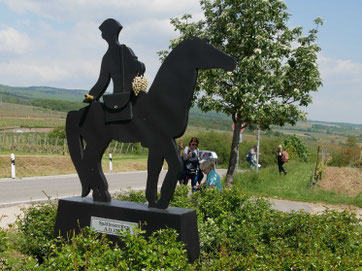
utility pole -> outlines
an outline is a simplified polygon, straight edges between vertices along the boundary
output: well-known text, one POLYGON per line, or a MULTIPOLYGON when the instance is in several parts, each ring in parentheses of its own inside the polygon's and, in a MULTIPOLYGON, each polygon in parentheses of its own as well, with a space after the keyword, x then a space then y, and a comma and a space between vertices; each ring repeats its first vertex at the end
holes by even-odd
POLYGON ((259 164, 259 154, 260 138, 260 127, 258 124, 257 129, 257 155, 256 168, 256 172, 258 172, 259 164))

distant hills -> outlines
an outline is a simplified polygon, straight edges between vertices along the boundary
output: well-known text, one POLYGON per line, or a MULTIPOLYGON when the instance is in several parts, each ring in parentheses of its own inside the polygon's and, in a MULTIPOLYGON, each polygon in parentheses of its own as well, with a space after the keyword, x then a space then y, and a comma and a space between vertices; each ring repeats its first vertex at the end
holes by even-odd
POLYGON ((4 85, 0 85, 0 97, 3 97, 3 100, 6 99, 16 98, 20 100, 43 99, 60 100, 65 101, 78 102, 82 102, 84 93, 85 94, 89 92, 85 90, 73 89, 67 89, 48 87, 41 86, 21 87, 12 87, 4 85))
POLYGON ((84 105, 82 104, 83 96, 88 92, 84 90, 52 88, 52 87, 35 86, 31 87, 12 87, 4 85, 0 85, 0 101, 8 103, 28 105, 50 109, 58 111, 67 112, 71 110, 75 110, 80 108, 84 105))
MULTIPOLYGON (((78 109, 84 106, 82 102, 84 94, 88 93, 88 91, 79 89, 67 89, 42 86, 20 87, 13 87, 4 85, 0 85, 0 101, 8 103, 29 105, 65 112, 78 109)), ((197 126, 205 128, 231 131, 232 123, 231 117, 224 114, 213 111, 204 114, 200 109, 194 107, 190 111, 189 124, 193 126, 197 126)), ((362 130, 362 124, 356 124, 335 122, 313 121, 309 121, 305 122, 298 122, 296 126, 293 127, 293 130, 308 130, 315 129, 327 131, 348 129, 357 130, 362 130)), ((292 125, 286 125, 283 129, 290 129, 292 125)))

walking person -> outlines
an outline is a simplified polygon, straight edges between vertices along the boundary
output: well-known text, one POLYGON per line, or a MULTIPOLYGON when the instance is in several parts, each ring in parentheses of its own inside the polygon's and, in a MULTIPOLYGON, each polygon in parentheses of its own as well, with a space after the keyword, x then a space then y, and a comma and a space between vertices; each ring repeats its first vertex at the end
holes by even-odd
POLYGON ((283 166, 285 162, 286 157, 285 156, 286 151, 283 151, 283 149, 281 145, 278 146, 277 154, 277 158, 278 164, 279 174, 282 174, 282 172, 285 176, 287 173, 287 172, 284 168, 283 166))
POLYGON ((254 144, 253 148, 251 148, 249 152, 250 152, 250 159, 249 163, 250 169, 255 170, 256 170, 257 164, 257 146, 255 145, 254 144))

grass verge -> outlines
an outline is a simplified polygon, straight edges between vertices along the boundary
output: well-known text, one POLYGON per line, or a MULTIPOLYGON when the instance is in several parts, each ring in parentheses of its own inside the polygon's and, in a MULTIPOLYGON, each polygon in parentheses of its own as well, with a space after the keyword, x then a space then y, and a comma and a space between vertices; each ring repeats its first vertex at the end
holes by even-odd
POLYGON ((344 204, 362 207, 362 193, 357 194, 354 198, 344 194, 338 194, 332 191, 326 191, 322 189, 317 185, 312 188, 312 177, 314 168, 314 164, 310 163, 300 163, 291 161, 284 167, 288 170, 288 174, 284 176, 279 175, 277 166, 260 169, 259 173, 252 171, 248 171, 244 173, 235 175, 234 184, 242 192, 250 194, 271 197, 275 197, 297 201, 320 202, 335 204, 344 204))
MULTIPOLYGON (((16 175, 18 178, 35 176, 48 176, 52 175, 75 174, 76 171, 72 162, 70 156, 52 155, 16 155, 16 175)), ((147 155, 127 155, 123 154, 121 155, 113 155, 113 172, 138 171, 147 169, 147 155)), ((5 156, 0 156, 0 178, 11 178, 10 154, 5 156)), ((102 167, 105 173, 109 173, 109 163, 108 154, 102 158, 102 167)))

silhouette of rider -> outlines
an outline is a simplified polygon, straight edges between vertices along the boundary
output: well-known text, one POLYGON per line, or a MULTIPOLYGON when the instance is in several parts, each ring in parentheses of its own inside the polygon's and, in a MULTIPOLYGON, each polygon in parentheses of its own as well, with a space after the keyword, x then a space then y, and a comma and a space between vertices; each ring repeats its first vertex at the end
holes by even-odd
POLYGON ((93 100, 99 100, 106 90, 112 78, 113 83, 113 94, 107 96, 112 99, 117 97, 111 95, 118 94, 126 94, 124 95, 116 95, 123 100, 123 104, 129 103, 130 96, 132 89, 132 83, 135 77, 143 75, 145 71, 145 65, 139 61, 137 57, 130 48, 123 44, 120 44, 118 40, 118 36, 123 27, 121 25, 118 21, 110 18, 104 21, 99 28, 102 33, 102 38, 106 40, 109 46, 107 51, 103 57, 101 67, 100 74, 98 80, 85 98, 83 102, 89 103, 93 100), (123 99, 128 99, 127 102, 123 99))

